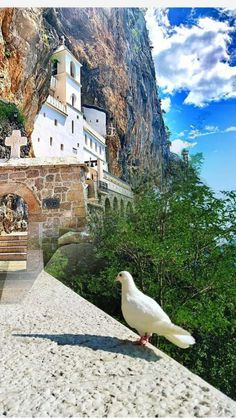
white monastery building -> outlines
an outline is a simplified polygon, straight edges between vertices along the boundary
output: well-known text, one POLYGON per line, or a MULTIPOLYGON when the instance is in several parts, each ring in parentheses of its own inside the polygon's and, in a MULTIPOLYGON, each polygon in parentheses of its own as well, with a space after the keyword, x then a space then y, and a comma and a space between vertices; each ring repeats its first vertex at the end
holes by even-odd
POLYGON ((80 163, 86 163, 92 170, 90 169, 91 182, 90 189, 93 190, 92 182, 96 182, 98 190, 102 190, 110 194, 115 194, 122 199, 122 196, 128 199, 133 200, 133 195, 130 185, 109 173, 106 155, 106 126, 107 112, 95 106, 89 105, 85 105, 81 109, 81 65, 78 61, 64 44, 64 41, 52 56, 52 62, 53 64, 49 95, 36 118, 33 132, 31 136, 35 157, 43 158, 50 157, 76 157, 80 163))
POLYGON ((82 114, 81 103, 81 65, 63 43, 52 56, 53 65, 53 69, 50 86, 50 93, 47 99, 36 118, 33 132, 31 136, 35 157, 61 157, 72 156, 77 157, 80 162, 97 161, 96 167, 100 167, 107 172, 106 149, 105 141, 106 133, 106 112, 95 107, 91 106, 84 106, 82 114))

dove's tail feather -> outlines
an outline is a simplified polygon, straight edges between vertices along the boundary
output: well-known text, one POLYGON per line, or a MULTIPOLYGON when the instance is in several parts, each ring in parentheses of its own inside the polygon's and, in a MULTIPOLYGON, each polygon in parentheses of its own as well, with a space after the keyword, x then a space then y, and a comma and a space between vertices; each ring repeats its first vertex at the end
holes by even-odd
POLYGON ((195 339, 190 335, 167 335, 167 334, 163 336, 177 346, 183 349, 185 349, 194 344, 195 343, 195 339))
POLYGON ((161 320, 163 321, 158 321, 153 324, 153 331, 162 336, 171 335, 185 335, 190 336, 190 333, 184 329, 170 322, 171 321, 161 320))

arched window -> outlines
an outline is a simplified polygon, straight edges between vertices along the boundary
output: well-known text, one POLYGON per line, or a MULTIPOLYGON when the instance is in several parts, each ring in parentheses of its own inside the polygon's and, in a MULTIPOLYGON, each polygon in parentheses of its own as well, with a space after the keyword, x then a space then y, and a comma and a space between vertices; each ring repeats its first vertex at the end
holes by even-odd
POLYGON ((76 99, 76 95, 74 94, 72 94, 72 100, 71 98, 72 102, 72 106, 75 107, 76 99))
POLYGON ((52 65, 52 75, 54 76, 58 74, 58 62, 60 62, 56 59, 54 59, 52 65))
POLYGON ((75 65, 74 62, 71 61, 70 64, 70 73, 71 77, 75 78, 76 73, 75 69, 75 65))

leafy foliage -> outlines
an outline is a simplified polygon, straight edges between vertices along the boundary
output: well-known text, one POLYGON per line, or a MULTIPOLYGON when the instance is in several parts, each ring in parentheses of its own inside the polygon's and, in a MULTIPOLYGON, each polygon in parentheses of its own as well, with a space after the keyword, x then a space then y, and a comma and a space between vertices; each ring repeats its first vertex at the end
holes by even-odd
POLYGON ((7 120, 10 122, 14 121, 19 123, 20 124, 24 125, 25 120, 24 116, 21 111, 20 112, 14 103, 7 103, 3 101, 0 101, 0 123, 5 122, 3 121, 7 120))

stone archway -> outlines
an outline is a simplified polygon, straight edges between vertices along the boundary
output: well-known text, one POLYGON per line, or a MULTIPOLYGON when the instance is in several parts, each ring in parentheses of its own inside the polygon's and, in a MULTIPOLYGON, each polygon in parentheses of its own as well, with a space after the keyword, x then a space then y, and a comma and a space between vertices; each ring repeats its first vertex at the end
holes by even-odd
POLYGON ((123 199, 121 199, 120 204, 120 210, 122 215, 124 215, 124 203, 123 199))
POLYGON ((132 214, 133 210, 131 202, 128 202, 127 204, 126 211, 127 215, 130 214, 132 214))
POLYGON ((115 195, 113 202, 113 209, 114 211, 118 211, 118 200, 116 196, 115 195))
POLYGON ((27 254, 28 232, 28 206, 23 198, 16 194, 8 193, 0 197, 0 272, 13 271, 21 271, 27 269, 27 254))
POLYGON ((23 199, 26 203, 28 207, 29 215, 29 221, 42 221, 42 209, 38 200, 34 194, 33 191, 28 188, 25 184, 18 182, 7 182, 9 183, 0 184, 0 196, 3 196, 9 194, 15 194, 23 198, 23 199))
MULTIPOLYGON (((17 284, 16 289, 20 287, 22 291, 31 286, 38 273, 43 269, 43 261, 41 247, 41 223, 43 220, 41 207, 33 191, 28 188, 25 184, 18 182, 0 183, 0 194, 1 202, 7 207, 9 212, 15 209, 14 206, 10 209, 11 203, 8 199, 8 205, 5 197, 14 199, 16 196, 25 206, 26 211, 23 215, 25 231, 24 228, 18 228, 16 214, 12 212, 12 221, 17 223, 15 228, 0 235, 0 246, 5 252, 5 256, 2 257, 2 262, 7 261, 7 263, 2 263, 0 270, 0 300, 4 293, 8 295, 3 298, 13 302, 14 299, 12 293, 9 298, 9 292, 13 293, 12 283, 17 284), (19 281, 20 277, 21 283, 19 281)), ((16 293, 15 291, 14 298, 16 293)))
POLYGON ((111 210, 111 204, 109 198, 106 198, 105 201, 105 214, 108 214, 111 210))

